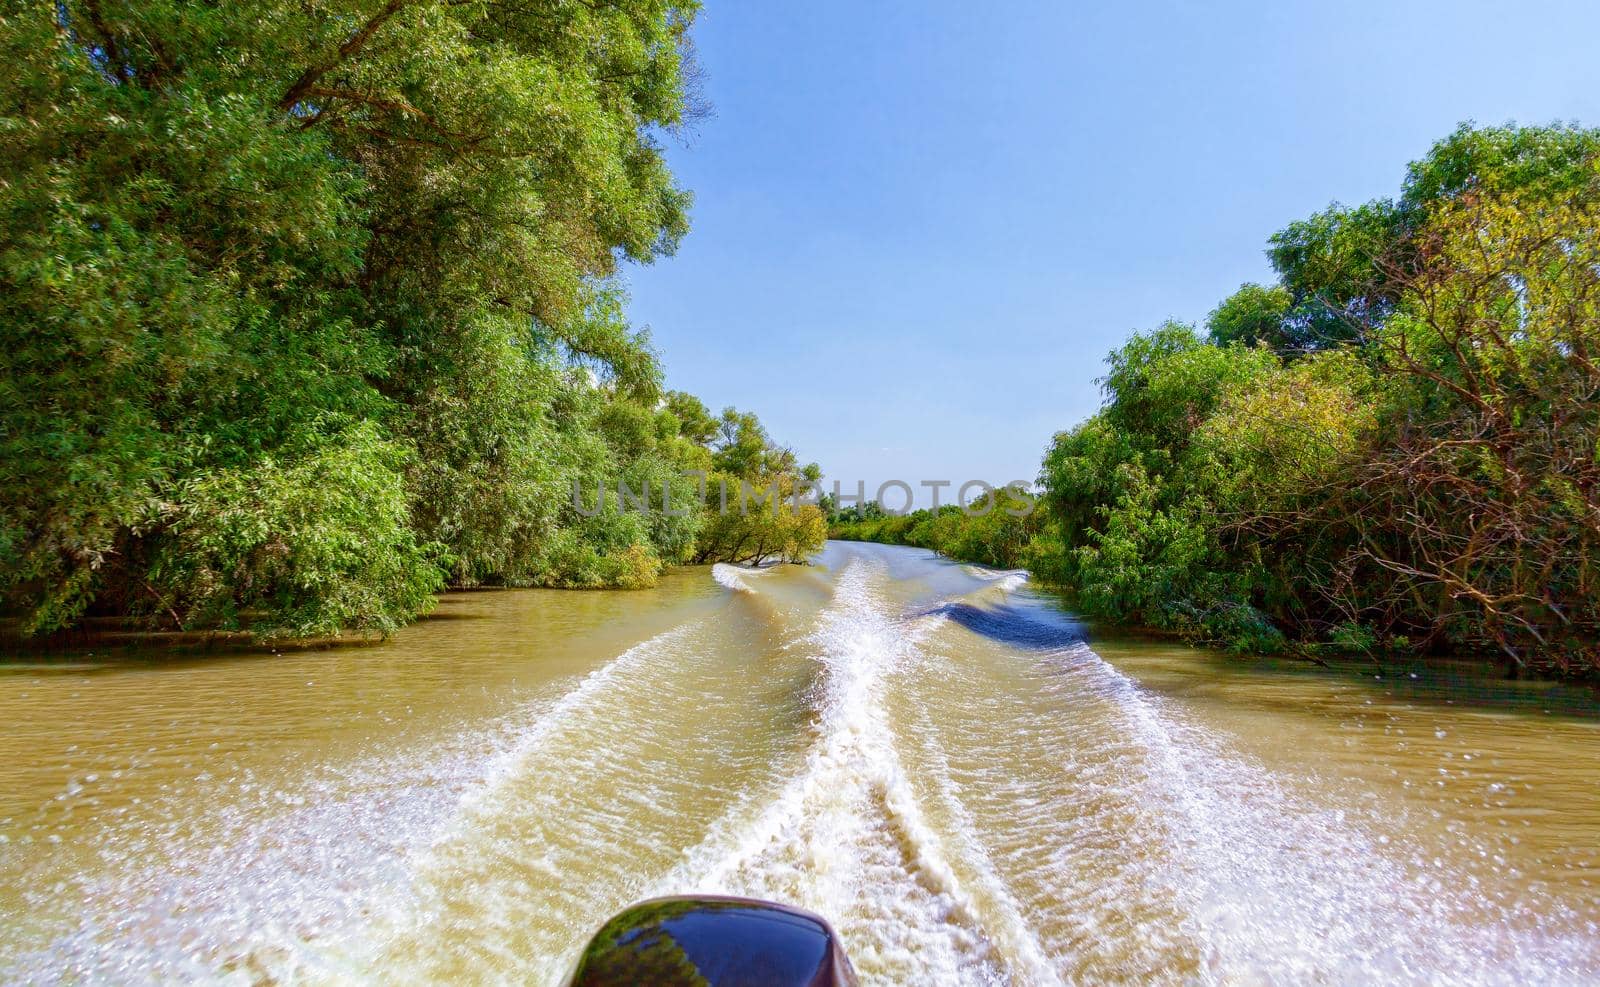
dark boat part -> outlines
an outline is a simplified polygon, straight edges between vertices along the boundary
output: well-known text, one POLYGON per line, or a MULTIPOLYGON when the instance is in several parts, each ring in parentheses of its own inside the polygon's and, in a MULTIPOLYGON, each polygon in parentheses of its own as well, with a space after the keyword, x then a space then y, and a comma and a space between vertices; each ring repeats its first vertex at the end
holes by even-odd
POLYGON ((823 917, 791 906, 753 899, 715 896, 688 896, 650 899, 631 906, 608 921, 590 940, 569 979, 567 987, 618 987, 644 984, 679 987, 856 987, 856 976, 834 930, 823 917))

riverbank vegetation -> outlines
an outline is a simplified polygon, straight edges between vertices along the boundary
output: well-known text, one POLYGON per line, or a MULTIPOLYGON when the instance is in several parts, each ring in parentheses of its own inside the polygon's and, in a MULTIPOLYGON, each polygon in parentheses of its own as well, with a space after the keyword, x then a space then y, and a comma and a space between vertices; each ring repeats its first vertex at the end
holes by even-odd
POLYGON ((964 506, 947 503, 935 509, 921 509, 901 514, 887 514, 876 501, 829 511, 829 536, 839 539, 926 547, 948 557, 1004 569, 1027 566, 1037 556, 1037 540, 1046 532, 1045 517, 1031 498, 1025 498, 1007 486, 974 498, 964 506))
MULTIPOLYGON (((797 467, 752 417, 731 410, 718 420, 689 395, 663 394, 661 367, 646 335, 626 323, 616 266, 669 254, 686 231, 689 197, 666 170, 659 142, 697 113, 690 0, 512 5, 474 0, 192 5, 172 0, 84 2, 14 3, 0 17, 0 46, 9 67, 0 83, 0 333, 0 594, 22 633, 53 632, 95 613, 125 615, 162 629, 247 629, 269 637, 390 630, 420 614, 443 585, 635 586, 650 583, 664 563, 714 558, 729 538, 701 512, 579 511, 573 487, 625 484, 690 500, 683 469, 706 468, 764 483, 797 467)), ((794 520, 776 552, 803 555, 821 541, 820 514, 794 520)))
POLYGON ((1600 674, 1600 243, 1600 132, 1574 128, 1461 128, 1410 167, 1399 197, 1352 208, 1337 206, 1282 229, 1268 244, 1276 283, 1242 286, 1199 326, 1174 322, 1137 334, 1109 356, 1102 411, 1051 442, 1040 475, 1043 513, 1024 545, 998 554, 982 536, 983 522, 948 512, 936 518, 863 520, 835 515, 834 535, 927 545, 959 558, 1032 568, 1089 617, 1169 629, 1259 653, 1293 648, 1495 653, 1515 669, 1561 675, 1600 674))
MULTIPOLYGON (((721 510, 720 490, 790 493, 817 476, 748 414, 668 391, 649 337, 628 323, 616 268, 670 254, 686 231, 689 197, 665 167, 660 142, 698 113, 689 0, 509 5, 480 0, 232 4, 14 3, 0 17, 0 224, 0 598, 18 631, 47 634, 101 613, 164 628, 300 636, 392 629, 422 613, 445 585, 642 586, 671 562, 804 558, 824 535, 819 508, 721 510), (699 509, 642 511, 584 493, 621 489, 699 509)), ((835 535, 918 544, 991 565, 1025 566, 1062 587, 1085 616, 1161 627, 1259 652, 1295 647, 1496 652, 1515 667, 1571 675, 1600 671, 1600 369, 1600 133, 1577 128, 1461 128, 1411 166, 1397 198, 1328 210, 1285 227, 1267 245, 1276 281, 1241 287, 1198 325, 1171 322, 1134 336, 1110 356, 1101 412, 1054 439, 1043 460, 1037 513, 944 509, 903 518, 834 513, 835 535)))

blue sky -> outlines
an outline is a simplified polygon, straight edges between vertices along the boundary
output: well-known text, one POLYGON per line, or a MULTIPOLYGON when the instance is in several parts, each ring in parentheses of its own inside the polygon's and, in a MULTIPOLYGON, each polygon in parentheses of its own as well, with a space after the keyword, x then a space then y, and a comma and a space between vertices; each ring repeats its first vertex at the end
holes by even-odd
POLYGON ((1271 277, 1262 250, 1272 231, 1333 201, 1353 203, 1396 193, 1406 165, 1461 121, 1600 124, 1600 4, 1585 2, 1047 2, 1022 3, 709 0, 695 32, 714 114, 668 154, 677 175, 696 195, 692 231, 675 257, 626 271, 635 323, 648 326, 665 357, 669 385, 698 394, 715 410, 729 403, 758 413, 775 437, 852 487, 855 479, 1032 479, 1050 436, 1094 413, 1103 356, 1131 332, 1170 317, 1197 321, 1241 282, 1271 277))

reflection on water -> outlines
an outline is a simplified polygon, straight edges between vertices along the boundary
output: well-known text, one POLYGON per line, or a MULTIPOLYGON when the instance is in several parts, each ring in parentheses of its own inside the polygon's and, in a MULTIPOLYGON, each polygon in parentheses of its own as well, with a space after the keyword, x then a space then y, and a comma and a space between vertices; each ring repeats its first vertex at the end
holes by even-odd
POLYGON ((126 652, 0 665, 0 981, 252 979, 328 982, 558 980, 602 920, 636 898, 696 890, 788 900, 831 919, 866 983, 1145 981, 1322 981, 1585 982, 1600 977, 1600 716, 1590 691, 1494 679, 1474 666, 1316 668, 1211 655, 1162 642, 1090 635, 1026 586, 1026 576, 946 563, 918 550, 832 543, 814 566, 751 572, 723 566, 674 572, 658 589, 638 593, 484 592, 446 596, 436 618, 374 646, 286 654, 175 658, 126 652))

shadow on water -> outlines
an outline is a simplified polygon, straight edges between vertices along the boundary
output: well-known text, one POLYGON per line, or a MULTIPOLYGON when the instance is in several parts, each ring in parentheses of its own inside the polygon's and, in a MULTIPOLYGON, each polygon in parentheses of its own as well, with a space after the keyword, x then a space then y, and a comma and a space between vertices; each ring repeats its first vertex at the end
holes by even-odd
MULTIPOLYGON (((1145 686, 1161 692, 1183 692, 1203 687, 1213 700, 1225 701, 1230 694, 1225 682, 1324 684, 1331 692, 1352 689, 1394 702, 1443 707, 1472 708, 1491 713, 1600 722, 1600 685, 1508 677, 1492 660, 1468 657, 1329 657, 1325 666, 1296 658, 1241 655, 1187 643, 1177 638, 1146 631, 1079 622, 1060 599, 1046 590, 1032 589, 1010 602, 987 607, 953 600, 918 611, 916 615, 941 615, 978 635, 1009 646, 1042 651, 1087 644, 1105 660, 1134 675, 1145 686)), ((1305 705, 1308 700, 1304 691, 1295 690, 1282 696, 1286 712, 1305 705)), ((1271 704, 1257 691, 1244 688, 1237 693, 1253 705, 1271 704)))
POLYGON ((381 638, 350 638, 295 642, 214 641, 177 639, 170 635, 166 637, 140 636, 128 641, 104 640, 69 649, 29 651, 0 649, 0 677, 10 673, 33 675, 64 674, 113 674, 132 671, 217 667, 269 663, 292 657, 312 657, 336 654, 381 662, 386 660, 382 647, 388 642, 381 638))
POLYGON ((144 631, 92 631, 41 640, 0 636, 0 671, 87 671, 271 659, 284 656, 339 651, 370 651, 388 642, 379 635, 264 641, 239 633, 144 631))
POLYGON ((1074 623, 1040 618, 1038 614, 1022 607, 1007 604, 990 607, 982 607, 962 602, 947 602, 918 614, 942 616, 976 634, 1007 645, 1037 650, 1053 650, 1084 643, 1087 637, 1082 627, 1074 623))

